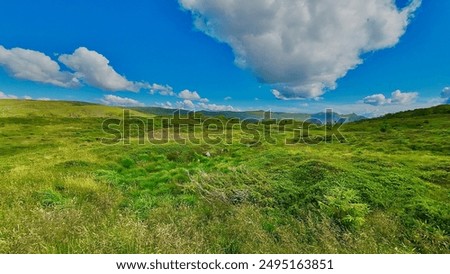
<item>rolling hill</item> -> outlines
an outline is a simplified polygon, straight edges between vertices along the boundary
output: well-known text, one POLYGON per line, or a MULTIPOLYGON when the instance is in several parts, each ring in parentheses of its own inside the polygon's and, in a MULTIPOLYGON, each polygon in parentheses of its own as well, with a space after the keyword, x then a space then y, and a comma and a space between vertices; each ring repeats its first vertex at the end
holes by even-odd
MULTIPOLYGON (((58 101, 43 101, 27 100, 3 99, 0 102, 0 117, 26 117, 30 116, 47 117, 85 118, 88 117, 120 117, 123 113, 123 108, 119 107, 114 107, 90 103, 80 102, 58 101)), ((149 114, 139 113, 135 111, 130 114, 144 117, 149 116, 149 114)))

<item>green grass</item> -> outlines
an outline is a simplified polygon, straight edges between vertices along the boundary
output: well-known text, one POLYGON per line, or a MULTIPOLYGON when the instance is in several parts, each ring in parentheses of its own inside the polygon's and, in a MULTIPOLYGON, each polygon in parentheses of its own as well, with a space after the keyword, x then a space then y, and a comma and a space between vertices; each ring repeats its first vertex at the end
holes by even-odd
MULTIPOLYGON (((0 100, 0 253, 448 253, 450 246, 450 106, 445 106, 344 125, 343 132, 348 142, 323 143, 318 145, 272 145, 264 142, 257 144, 180 145, 173 141, 166 145, 139 144, 134 138, 130 145, 103 145, 100 140, 107 135, 100 130, 103 118, 121 116, 122 109, 81 103, 0 100)), ((143 117, 150 115, 132 112, 143 117)), ((238 132, 233 138, 242 137, 238 132)))
MULTIPOLYGON (((41 118, 45 117, 56 118, 77 118, 110 117, 117 117, 122 115, 123 111, 121 108, 98 105, 89 103, 79 102, 50 101, 42 102, 30 100, 8 100, 2 99, 0 102, 0 118, 5 117, 20 117, 41 118)), ((135 115, 138 114, 144 117, 151 116, 153 115, 145 114, 131 110, 131 113, 135 115)))

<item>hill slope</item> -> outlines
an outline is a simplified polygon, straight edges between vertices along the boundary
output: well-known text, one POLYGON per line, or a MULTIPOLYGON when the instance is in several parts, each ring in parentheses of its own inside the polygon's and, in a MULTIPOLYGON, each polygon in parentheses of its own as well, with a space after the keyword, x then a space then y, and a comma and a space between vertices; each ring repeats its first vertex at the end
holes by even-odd
MULTIPOLYGON (((48 117, 82 118, 97 117, 95 118, 108 117, 121 117, 123 113, 123 108, 95 104, 82 102, 54 101, 17 100, 13 99, 2 99, 0 102, 0 117, 25 117, 29 116, 48 117)), ((145 117, 150 115, 148 114, 140 113, 136 111, 132 111, 131 114, 145 117)))

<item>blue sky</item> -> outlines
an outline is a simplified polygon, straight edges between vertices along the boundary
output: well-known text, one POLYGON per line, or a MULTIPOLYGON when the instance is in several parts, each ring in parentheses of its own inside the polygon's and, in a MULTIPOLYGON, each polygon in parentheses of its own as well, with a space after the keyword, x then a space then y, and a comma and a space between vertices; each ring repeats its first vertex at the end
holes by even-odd
POLYGON ((445 88, 450 86, 449 55, 450 1, 423 1, 419 7, 420 1, 398 1, 394 11, 387 0, 369 0, 366 5, 373 4, 373 8, 366 8, 355 0, 351 7, 345 7, 334 1, 321 0, 317 6, 309 0, 299 0, 304 6, 297 5, 292 1, 276 1, 272 4, 265 0, 244 2, 233 0, 76 1, 16 1, 3 1, 0 16, 0 97, 13 98, 54 99, 85 101, 108 104, 157 106, 220 110, 272 109, 278 111, 303 112, 318 112, 329 106, 340 112, 371 115, 439 104, 448 100, 445 88))

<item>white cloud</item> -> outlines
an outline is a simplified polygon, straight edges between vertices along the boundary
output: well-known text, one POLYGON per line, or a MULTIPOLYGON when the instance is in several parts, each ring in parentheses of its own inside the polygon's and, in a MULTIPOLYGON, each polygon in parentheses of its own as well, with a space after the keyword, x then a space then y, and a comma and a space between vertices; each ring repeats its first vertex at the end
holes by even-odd
POLYGON ((178 97, 182 99, 194 101, 198 101, 202 99, 201 98, 199 94, 195 91, 192 92, 186 89, 182 91, 178 94, 178 97))
POLYGON ((17 99, 18 97, 14 95, 10 95, 6 94, 5 93, 0 91, 0 99, 17 99))
POLYGON ((376 94, 369 96, 368 96, 363 99, 363 103, 375 106, 390 105, 390 104, 399 105, 410 105, 415 102, 419 95, 417 92, 402 92, 399 89, 391 93, 391 98, 386 98, 386 96, 382 94, 376 94))
POLYGON ((40 97, 42 98, 38 98, 35 100, 42 101, 52 101, 52 99, 47 97, 40 97))
POLYGON ((337 80, 345 76, 348 71, 363 63, 360 57, 363 53, 395 46, 403 34, 413 13, 421 5, 421 0, 412 0, 411 4, 401 10, 397 8, 392 0, 347 0, 343 1, 329 0, 288 0, 278 1, 268 0, 252 1, 230 0, 178 0, 183 7, 192 12, 195 26, 206 34, 230 45, 236 57, 235 63, 242 68, 250 68, 262 82, 272 84, 279 93, 279 98, 314 98, 322 95, 325 91, 335 89, 337 80))
POLYGON ((174 96, 175 94, 172 87, 168 85, 166 85, 154 84, 150 86, 150 94, 153 94, 158 93, 163 96, 174 96))
MULTIPOLYGON (((177 108, 190 110, 199 109, 213 111, 236 111, 236 110, 233 106, 229 105, 224 105, 210 104, 208 103, 209 101, 194 103, 194 101, 187 99, 185 100, 180 102, 176 102, 177 108)), ((159 104, 160 106, 163 104, 159 104)))
POLYGON ((185 100, 194 101, 198 101, 202 103, 208 103, 209 101, 210 100, 206 98, 202 98, 196 91, 192 91, 192 92, 186 89, 185 89, 178 94, 178 97, 185 100))
POLYGON ((273 88, 272 93, 275 97, 276 99, 281 100, 287 100, 287 98, 279 91, 275 89, 274 90, 273 88))
POLYGON ((391 99, 393 104, 408 105, 409 105, 415 102, 419 95, 417 92, 405 92, 403 93, 399 90, 397 90, 392 93, 392 99, 391 99))
POLYGON ((168 109, 172 109, 173 108, 173 104, 170 102, 168 101, 164 103, 157 103, 156 105, 160 107, 168 109))
POLYGON ((198 107, 205 110, 214 111, 235 111, 234 107, 233 107, 230 105, 222 105, 212 104, 200 103, 199 102, 198 107))
POLYGON ((136 100, 129 98, 116 96, 114 95, 105 95, 101 101, 103 103, 108 105, 121 106, 143 106, 146 105, 136 100))
POLYGON ((23 99, 28 100, 32 100, 33 98, 31 96, 25 95, 27 96, 23 96, 23 99))
POLYGON ((109 91, 128 91, 137 92, 143 88, 151 88, 148 84, 140 82, 135 82, 129 81, 123 76, 117 73, 109 64, 109 60, 102 55, 95 51, 91 51, 84 47, 79 47, 73 54, 69 55, 68 54, 62 55, 58 59, 59 61, 74 71, 77 78, 94 87, 109 91))
MULTIPOLYGON (((291 100, 300 100, 305 98, 299 97, 286 97, 285 94, 276 89, 272 89, 272 93, 276 99, 284 101, 291 100)), ((317 98, 319 97, 314 97, 317 98)))
POLYGON ((232 97, 228 96, 223 99, 226 101, 232 100, 232 97))
POLYGON ((195 105, 191 100, 187 100, 187 99, 181 102, 177 102, 177 107, 181 109, 188 109, 190 110, 195 109, 195 105))
POLYGON ((14 48, 9 50, 4 48, 3 46, 0 46, 0 66, 5 67, 8 72, 15 78, 48 84, 67 88, 76 87, 80 85, 79 81, 72 73, 61 71, 61 69, 57 62, 53 61, 49 56, 37 51, 19 48, 14 48))
POLYGON ((44 83, 66 88, 80 87, 80 80, 91 86, 105 90, 112 91, 131 91, 136 92, 143 88, 151 88, 149 84, 142 82, 135 82, 129 81, 123 76, 117 73, 109 64, 109 60, 102 55, 94 51, 91 51, 84 47, 80 47, 71 55, 63 54, 57 60, 75 72, 62 71, 58 63, 43 53, 37 51, 19 48, 7 49, 0 45, 0 66, 5 67, 8 72, 15 78, 44 83))
MULTIPOLYGON (((106 57, 99 53, 83 47, 78 48, 71 54, 62 54, 57 60, 74 72, 62 71, 59 64, 43 53, 37 51, 18 48, 14 48, 9 50, 0 45, 0 66, 5 67, 8 72, 15 78, 50 84, 57 86, 68 88, 72 88, 81 86, 80 80, 91 86, 108 91, 128 91, 137 92, 143 89, 148 89, 151 95, 157 93, 164 96, 175 96, 177 95, 171 86, 167 85, 161 85, 155 83, 151 85, 145 82, 138 82, 130 81, 115 71, 106 57)), ((196 91, 192 92, 185 90, 180 93, 179 98, 208 103, 208 99, 200 97, 196 91)))
POLYGON ((392 103, 391 102, 391 100, 386 98, 383 94, 373 94, 375 95, 368 96, 363 99, 363 102, 366 104, 377 106, 388 104, 392 103))

